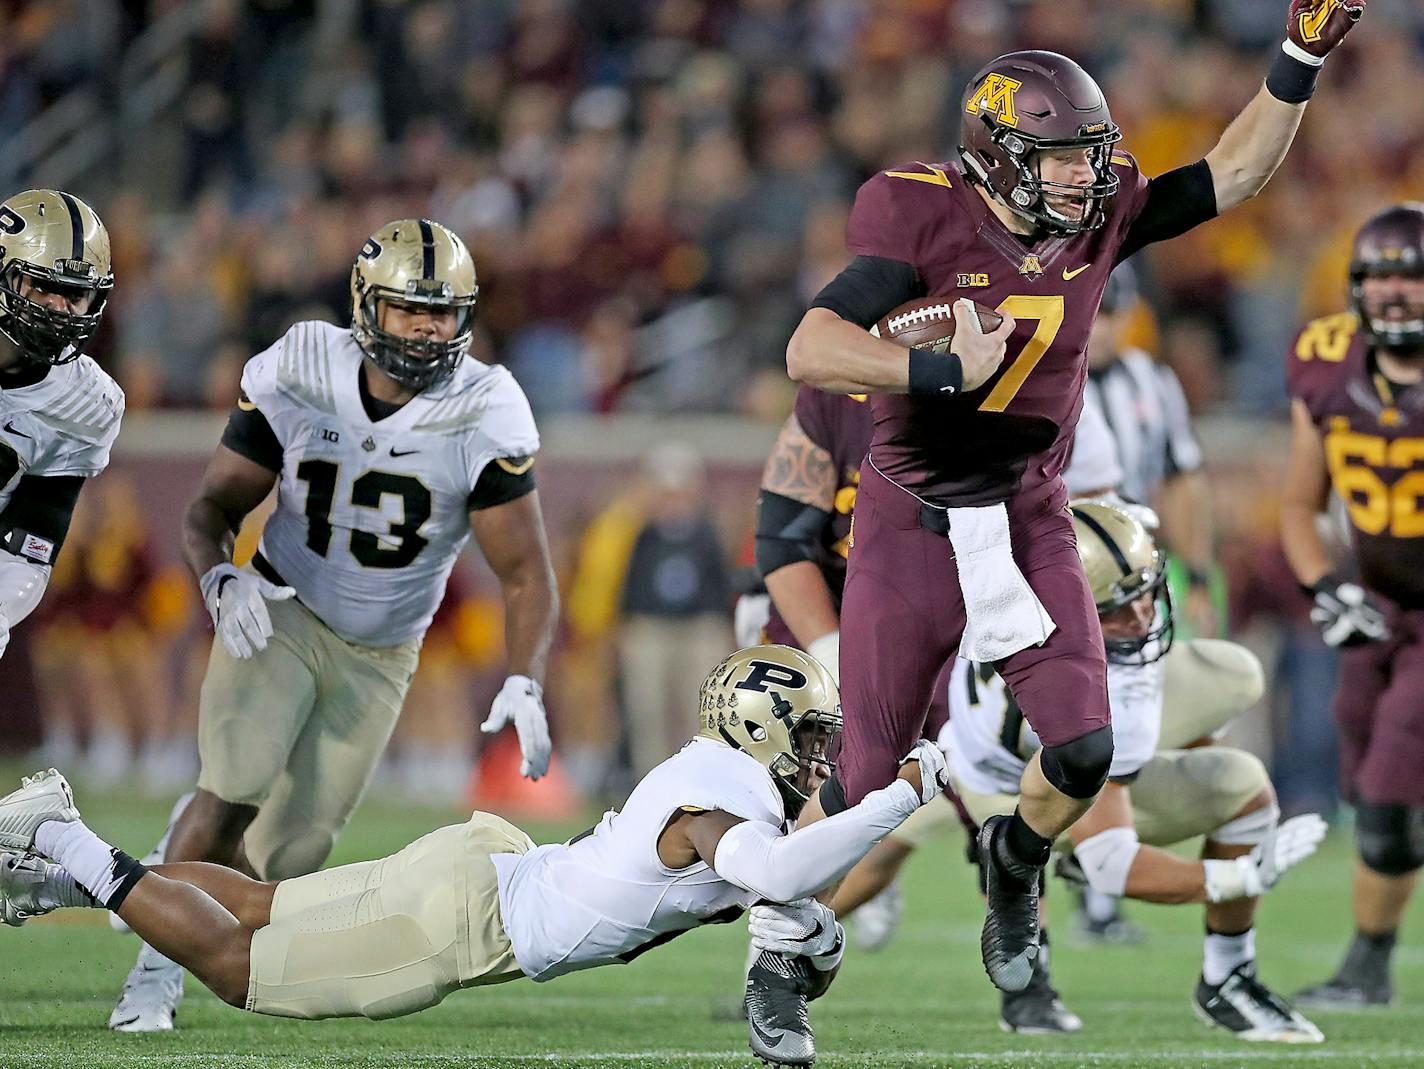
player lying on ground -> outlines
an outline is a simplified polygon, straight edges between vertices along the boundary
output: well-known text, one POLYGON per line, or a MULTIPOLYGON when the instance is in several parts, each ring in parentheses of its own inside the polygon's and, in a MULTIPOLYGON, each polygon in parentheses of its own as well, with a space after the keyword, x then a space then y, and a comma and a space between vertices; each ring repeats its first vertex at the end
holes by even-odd
MULTIPOLYGON (((732 921, 751 907, 751 931, 762 947, 790 956, 814 983, 808 999, 825 990, 839 961, 844 935, 828 908, 804 899, 840 878, 875 842, 943 788, 945 760, 936 745, 922 740, 907 757, 896 781, 832 819, 794 831, 800 809, 830 772, 841 726, 838 691, 826 670, 803 652, 772 645, 739 651, 717 666, 701 687, 698 736, 639 782, 624 807, 569 843, 540 846, 499 817, 477 812, 468 823, 436 830, 393 856, 274 883, 257 881, 228 868, 202 863, 164 864, 149 869, 102 841, 82 823, 66 781, 54 770, 37 774, 0 804, 0 892, 0 912, 13 923, 61 906, 101 906, 115 911, 149 943, 190 971, 226 1002, 261 1014, 305 1018, 344 1016, 393 1017, 433 1006, 455 989, 527 977, 540 981, 594 966, 622 963, 701 924, 732 921)), ((802 1000, 799 1020, 783 1035, 752 1036, 772 1060, 809 1065, 815 1052, 802 1000)))
POLYGON ((1418 485, 1424 456, 1424 419, 1420 407, 1424 365, 1424 205, 1406 202, 1376 214, 1357 233, 1350 268, 1350 312, 1315 320, 1300 333, 1287 364, 1294 430, 1281 512, 1282 541, 1291 566, 1315 605, 1312 613, 1328 644, 1343 648, 1334 714, 1340 730, 1341 792, 1356 808, 1355 935, 1342 966, 1330 980, 1299 993, 1301 1004, 1334 1009, 1387 1004, 1392 1000, 1391 961, 1399 926, 1424 864, 1424 585, 1424 524, 1420 518, 1418 485), (1332 488, 1347 505, 1358 584, 1338 575, 1317 525, 1332 488))
POLYGON ((987 824, 981 850, 991 862, 981 952, 990 979, 1005 991, 1027 986, 1037 951, 1037 885, 1054 839, 1093 805, 1112 764, 1112 738, 1100 628, 1072 544, 1061 473, 1081 405, 1088 332, 1112 267, 1145 245, 1177 236, 1256 196, 1285 157, 1325 59, 1363 13, 1365 0, 1292 0, 1287 9, 1287 37, 1261 87, 1204 158, 1148 180, 1132 157, 1114 148, 1121 135, 1098 84, 1070 58, 1044 51, 1012 52, 986 65, 965 87, 957 159, 936 164, 910 163, 874 175, 860 188, 846 228, 852 263, 818 295, 787 344, 787 369, 794 380, 830 390, 871 394, 876 428, 858 489, 854 546, 848 562, 840 648, 846 715, 844 758, 808 816, 837 811, 887 783, 919 730, 939 670, 954 651, 997 664, 1044 746, 1026 767, 1019 806, 1009 818, 987 824), (954 306, 957 323, 949 353, 905 348, 870 335, 868 328, 908 301, 928 297, 954 306), (999 310, 1003 323, 984 332, 974 301, 999 310), (976 566, 959 570, 967 552, 976 566))
POLYGON ((66 192, 44 189, 19 193, 0 204, 0 639, 2 656, 12 630, 38 606, 66 535, 83 483, 106 468, 125 406, 120 387, 83 352, 96 331, 113 287, 109 238, 103 223, 88 205, 66 192))

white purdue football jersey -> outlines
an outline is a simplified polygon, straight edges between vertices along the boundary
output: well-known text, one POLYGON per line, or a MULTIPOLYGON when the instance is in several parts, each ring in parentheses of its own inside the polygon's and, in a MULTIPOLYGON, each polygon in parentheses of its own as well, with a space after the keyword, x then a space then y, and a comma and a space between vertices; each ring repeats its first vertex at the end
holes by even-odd
MULTIPOLYGON (((949 687, 949 719, 938 740, 947 755, 955 781, 976 794, 1017 794, 1025 764, 1042 745, 1011 695, 1003 679, 988 666, 976 665, 960 658, 952 669, 949 687)), ((1114 777, 1130 776, 1140 770, 1154 754, 1160 733, 1163 698, 1163 662, 1159 660, 1145 666, 1109 664, 1107 670, 1114 748, 1109 774, 1114 777)))
POLYGON ((373 422, 363 406, 358 381, 364 356, 348 330, 323 322, 296 323, 277 343, 248 362, 242 376, 243 393, 267 420, 283 450, 277 508, 264 527, 259 551, 309 608, 343 639, 367 646, 390 646, 424 634, 443 595, 446 581, 470 533, 468 499, 486 465, 500 458, 530 458, 540 443, 526 397, 508 370, 466 359, 447 380, 422 392, 388 417, 373 422))
POLYGON ((492 857, 498 875, 503 922, 522 972, 538 982, 594 966, 627 963, 639 954, 701 924, 734 920, 760 897, 721 878, 702 861, 677 871, 663 866, 657 852, 658 837, 679 809, 722 810, 742 818, 784 826, 784 804, 768 772, 754 758, 710 739, 696 739, 644 776, 620 811, 609 811, 595 828, 567 844, 543 845, 523 855, 502 854, 492 857))
POLYGON ((0 390, 0 510, 8 504, 21 475, 94 477, 108 465, 111 448, 119 432, 125 399, 117 383, 89 357, 83 356, 52 368, 38 384, 0 390))

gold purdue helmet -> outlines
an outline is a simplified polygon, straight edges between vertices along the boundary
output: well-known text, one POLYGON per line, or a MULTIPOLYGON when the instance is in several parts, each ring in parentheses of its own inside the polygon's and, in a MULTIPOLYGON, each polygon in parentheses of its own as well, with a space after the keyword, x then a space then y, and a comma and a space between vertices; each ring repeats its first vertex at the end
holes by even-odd
POLYGON ((698 737, 711 739, 747 753, 766 768, 783 796, 788 817, 795 819, 810 797, 801 775, 815 761, 834 771, 833 761, 843 723, 838 687, 826 669, 810 655, 786 645, 763 645, 742 649, 730 655, 707 676, 700 690, 700 723, 698 737))
POLYGON ((366 355, 386 374, 408 389, 423 389, 448 377, 470 350, 473 333, 474 311, 478 290, 474 261, 462 240, 444 225, 423 218, 397 220, 385 225, 368 238, 355 259, 351 279, 353 337, 366 355), (381 301, 417 309, 450 309, 457 315, 455 335, 449 340, 405 338, 382 329, 381 305, 381 301))
POLYGON ((1109 501, 1089 499, 1070 503, 1079 555, 1100 617, 1125 607, 1146 594, 1162 602, 1155 625, 1144 635, 1132 638, 1104 638, 1108 660, 1121 664, 1144 664, 1159 659, 1170 647, 1173 635, 1174 613, 1166 576, 1166 558, 1145 525, 1127 510, 1109 501))
POLYGON ((68 193, 48 188, 21 192, 0 204, 0 330, 27 359, 41 363, 64 364, 80 356, 96 331, 113 282, 109 236, 101 220, 89 205, 68 193), (23 291, 35 288, 90 300, 81 312, 50 308, 29 298, 23 291))

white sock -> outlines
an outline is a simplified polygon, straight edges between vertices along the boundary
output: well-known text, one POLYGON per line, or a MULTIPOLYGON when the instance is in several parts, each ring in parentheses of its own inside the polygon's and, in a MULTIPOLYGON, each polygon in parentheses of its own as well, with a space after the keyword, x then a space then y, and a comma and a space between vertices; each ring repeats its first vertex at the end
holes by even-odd
POLYGON ((70 873, 57 863, 46 863, 46 880, 37 895, 39 905, 46 910, 60 908, 98 908, 98 902, 81 887, 70 873))
POLYGON ((1090 919, 1099 923, 1104 923, 1113 919, 1117 911, 1118 900, 1116 896, 1088 887, 1083 890, 1083 903, 1085 912, 1090 919))
POLYGON ((147 870, 132 858, 103 841, 79 820, 69 822, 45 821, 36 830, 35 849, 52 859, 74 878, 76 883, 106 908, 117 909, 133 885, 147 870))
POLYGON ((1219 985, 1240 965, 1253 961, 1255 957, 1255 932, 1253 928, 1237 935, 1227 935, 1210 932, 1205 935, 1204 948, 1203 978, 1208 985, 1219 985))

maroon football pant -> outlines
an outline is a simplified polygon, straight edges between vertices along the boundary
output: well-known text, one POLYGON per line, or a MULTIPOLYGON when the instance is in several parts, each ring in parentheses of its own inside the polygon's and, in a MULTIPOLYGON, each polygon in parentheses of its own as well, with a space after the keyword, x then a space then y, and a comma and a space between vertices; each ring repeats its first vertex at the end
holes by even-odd
MULTIPOLYGON (((941 670, 957 650, 965 624, 964 606, 949 538, 921 526, 921 501, 887 480, 867 462, 862 468, 841 620, 841 687, 845 729, 838 775, 849 805, 892 781, 900 761, 921 734, 941 670)), ((1057 626, 1046 643, 1019 652, 995 665, 1045 746, 1063 745, 1110 723, 1105 657, 1096 609, 1077 554, 1072 522, 1059 497, 1035 503, 1013 502, 1009 505, 1013 558, 1057 626)))
POLYGON ((1424 610, 1394 613, 1388 622, 1393 636, 1388 642, 1372 643, 1343 651, 1334 714, 1340 733, 1341 789, 1348 801, 1424 807, 1424 610))

